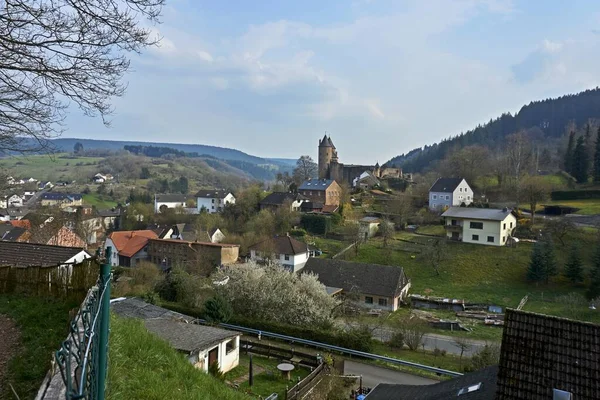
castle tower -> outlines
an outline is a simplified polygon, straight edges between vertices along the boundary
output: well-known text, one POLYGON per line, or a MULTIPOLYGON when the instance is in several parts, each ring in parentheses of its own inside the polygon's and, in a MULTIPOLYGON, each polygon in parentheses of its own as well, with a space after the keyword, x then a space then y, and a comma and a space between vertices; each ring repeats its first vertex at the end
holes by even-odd
POLYGON ((337 158, 337 154, 334 146, 330 138, 329 139, 325 133, 323 139, 319 140, 318 157, 318 175, 319 179, 329 179, 329 167, 331 162, 334 157, 337 158))
POLYGON ((381 168, 378 162, 377 162, 374 168, 374 176, 378 178, 381 178, 381 168))

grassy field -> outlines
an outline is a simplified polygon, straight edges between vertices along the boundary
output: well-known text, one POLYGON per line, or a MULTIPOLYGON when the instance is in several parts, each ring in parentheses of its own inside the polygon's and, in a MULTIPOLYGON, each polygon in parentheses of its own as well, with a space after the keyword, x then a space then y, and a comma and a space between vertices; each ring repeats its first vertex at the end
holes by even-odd
MULTIPOLYGON (((575 213, 583 215, 591 215, 600 214, 600 199, 584 199, 582 200, 571 200, 551 201, 543 202, 544 205, 559 205, 572 207, 580 209, 575 213)), ((542 206, 538 207, 539 211, 544 210, 542 206)))
POLYGON ((10 157, 0 159, 0 169, 6 169, 8 173, 15 177, 24 178, 32 177, 39 180, 52 180, 73 179, 73 176, 79 176, 84 177, 91 176, 96 172, 97 164, 104 158, 92 157, 80 157, 72 156, 66 153, 58 153, 52 156, 46 155, 32 155, 24 157, 10 157))
MULTIPOLYGON (((374 239, 361 246, 358 256, 353 252, 349 252, 348 257, 357 261, 402 266, 412 283, 411 292, 492 304, 508 307, 516 307, 525 295, 530 296, 525 310, 591 321, 600 322, 600 312, 589 310, 586 302, 580 299, 584 289, 572 285, 559 275, 548 284, 535 285, 526 282, 525 278, 532 248, 532 244, 522 243, 516 248, 483 246, 463 243, 449 242, 438 275, 428 261, 418 254, 430 240, 437 240, 408 233, 402 233, 396 236, 402 239, 424 244, 420 245, 394 240, 388 249, 383 249, 381 239, 374 239)), ((581 244, 584 262, 589 262, 595 243, 595 236, 579 230, 568 238, 567 243, 577 242, 581 244)), ((567 249, 559 247, 555 250, 560 272, 568 254, 567 249)))
MULTIPOLYGON (((276 360, 254 355, 253 358, 253 364, 254 368, 259 367, 264 371, 257 374, 255 371, 254 377, 253 386, 249 388, 247 380, 239 385, 239 390, 252 395, 266 397, 274 393, 278 394, 279 398, 285 398, 286 387, 292 387, 298 378, 302 379, 308 375, 309 371, 304 368, 298 368, 291 372, 291 381, 282 378, 281 374, 276 367, 281 361, 276 360)), ((240 365, 225 375, 226 380, 231 381, 248 374, 249 368, 249 356, 240 353, 240 365)))
POLYGON ((94 206, 99 209, 106 209, 113 208, 117 206, 117 202, 103 198, 103 196, 96 194, 90 194, 92 193, 83 195, 83 201, 85 205, 94 206))
POLYGON ((229 387, 224 383, 197 369, 167 343, 148 332, 139 320, 127 319, 111 316, 111 327, 107 400, 126 399, 195 399, 202 400, 211 399, 234 400, 250 399, 251 398, 229 387))
POLYGON ((43 379, 50 367, 51 358, 67 335, 67 330, 69 319, 69 310, 78 305, 78 301, 64 301, 48 298, 44 298, 9 295, 0 295, 0 313, 9 316, 16 322, 20 331, 21 342, 17 354, 8 364, 7 381, 0 384, 0 399, 11 399, 15 398, 10 388, 9 384, 13 386, 20 399, 27 399, 34 398, 43 379))
POLYGON ((347 245, 340 241, 331 239, 324 238, 316 236, 307 236, 303 239, 306 243, 313 244, 318 248, 322 250, 321 258, 330 258, 336 254, 340 251, 347 245))

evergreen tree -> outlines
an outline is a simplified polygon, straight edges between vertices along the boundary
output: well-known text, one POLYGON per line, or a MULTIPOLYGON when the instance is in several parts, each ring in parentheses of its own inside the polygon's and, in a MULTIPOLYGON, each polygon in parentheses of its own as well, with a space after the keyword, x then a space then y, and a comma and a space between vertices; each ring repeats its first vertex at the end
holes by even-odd
POLYGON ((564 168, 567 173, 572 174, 573 164, 573 156, 575 137, 575 133, 576 132, 572 131, 569 136, 569 137, 564 163, 564 168))
POLYGON ((567 262, 564 269, 564 274, 572 283, 577 284, 581 283, 583 280, 583 268, 582 261, 580 253, 580 249, 578 245, 573 245, 567 262))
POLYGON ((590 284, 586 293, 586 297, 590 300, 596 299, 600 297, 600 246, 596 246, 596 249, 593 258, 592 263, 592 267, 590 273, 590 284))
POLYGON ((556 275, 556 264, 553 247, 549 240, 541 240, 536 243, 532 253, 529 267, 527 273, 527 280, 531 282, 539 282, 544 281, 548 283, 550 277, 556 275))
POLYGON ((573 152, 572 162, 573 162, 572 172, 571 173, 578 183, 584 183, 588 181, 589 173, 589 161, 588 152, 585 143, 584 136, 577 138, 577 143, 573 152))
POLYGON ((594 158, 594 181, 599 182, 600 182, 600 126, 598 129, 594 158))

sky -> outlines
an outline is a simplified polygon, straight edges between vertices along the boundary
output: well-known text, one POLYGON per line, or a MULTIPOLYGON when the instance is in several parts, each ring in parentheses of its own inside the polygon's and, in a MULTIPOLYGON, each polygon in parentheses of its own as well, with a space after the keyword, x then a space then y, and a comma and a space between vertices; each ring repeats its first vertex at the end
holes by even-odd
POLYGON ((234 148, 261 157, 297 158, 305 153, 316 159, 318 141, 327 131, 337 148, 340 162, 367 164, 386 161, 397 155, 475 127, 505 112, 515 113, 530 101, 574 93, 600 85, 600 2, 579 0, 360 0, 246 1, 168 0, 159 25, 150 26, 154 35, 162 37, 160 46, 146 49, 141 55, 132 55, 131 70, 126 76, 127 94, 115 100, 111 127, 106 129, 99 118, 91 119, 72 109, 67 120, 68 130, 62 137, 73 137, 203 144, 234 148))

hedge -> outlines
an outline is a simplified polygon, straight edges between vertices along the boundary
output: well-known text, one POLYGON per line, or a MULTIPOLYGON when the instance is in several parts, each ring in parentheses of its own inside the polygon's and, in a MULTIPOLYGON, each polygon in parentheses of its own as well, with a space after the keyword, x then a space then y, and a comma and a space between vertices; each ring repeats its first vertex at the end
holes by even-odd
POLYGON ((309 214, 304 214, 301 218, 301 223, 305 230, 313 234, 319 234, 324 235, 328 233, 331 228, 331 221, 329 217, 321 215, 309 214))
POLYGON ((571 200, 594 199, 600 199, 600 189, 580 189, 582 190, 555 191, 551 192, 551 199, 556 201, 565 200, 571 200))
MULTIPOLYGON (((360 351, 371 352, 373 344, 371 333, 368 329, 361 328, 353 329, 346 331, 335 329, 326 330, 302 326, 291 325, 273 322, 259 321, 252 319, 238 316, 234 316, 228 323, 248 328, 280 334, 328 344, 360 351)), ((180 313, 198 318, 204 318, 202 310, 186 307, 176 303, 167 302, 163 302, 161 306, 180 313)))

